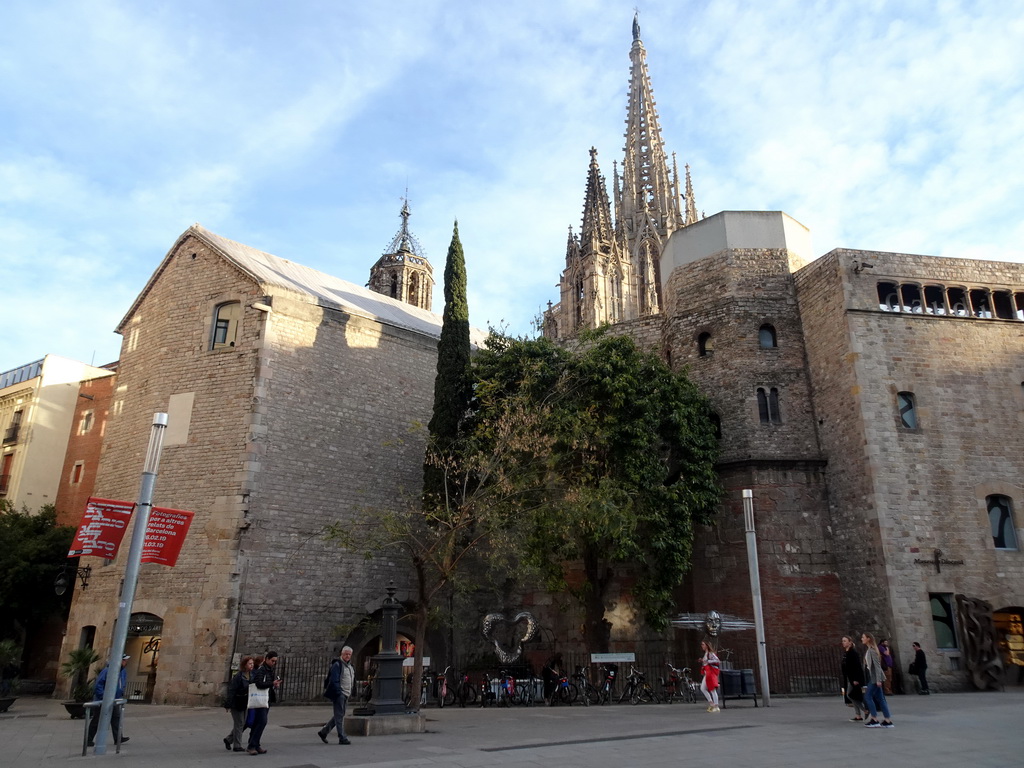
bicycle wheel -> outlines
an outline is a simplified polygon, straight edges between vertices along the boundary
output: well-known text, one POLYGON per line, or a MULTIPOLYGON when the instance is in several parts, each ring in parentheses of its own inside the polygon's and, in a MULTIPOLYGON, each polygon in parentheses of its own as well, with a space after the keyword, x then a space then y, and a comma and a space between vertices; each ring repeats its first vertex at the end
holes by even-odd
POLYGON ((588 683, 584 691, 584 700, 587 705, 599 705, 601 702, 601 691, 588 683))
POLYGON ((476 703, 477 699, 477 692, 475 686, 465 682, 460 689, 459 699, 461 706, 472 705, 476 703))
POLYGON ((443 695, 439 697, 439 706, 443 708, 445 706, 450 706, 454 704, 456 699, 455 691, 451 688, 445 687, 443 691, 443 695))

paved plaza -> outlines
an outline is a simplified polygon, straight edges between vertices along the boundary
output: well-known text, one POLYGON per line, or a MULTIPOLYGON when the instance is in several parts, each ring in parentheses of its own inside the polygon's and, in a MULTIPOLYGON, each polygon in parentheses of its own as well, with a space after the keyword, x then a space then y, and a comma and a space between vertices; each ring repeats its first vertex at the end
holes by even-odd
POLYGON ((836 698, 773 698, 771 709, 755 708, 750 700, 730 701, 723 712, 709 715, 700 704, 581 707, 427 709, 427 733, 380 737, 353 737, 351 746, 322 745, 315 732, 330 717, 329 706, 275 707, 263 739, 266 755, 226 752, 221 741, 230 729, 230 716, 222 709, 140 705, 128 706, 125 732, 131 739, 118 754, 81 756, 82 722, 70 720, 59 702, 41 698, 19 698, 8 714, 0 715, 0 767, 11 768, 87 763, 164 768, 219 768, 254 764, 263 768, 415 768, 419 767, 572 768, 677 768, 681 765, 774 767, 900 766, 1021 768, 1024 764, 1024 690, 999 693, 965 693, 891 697, 895 729, 869 729, 846 720, 853 713, 836 698))

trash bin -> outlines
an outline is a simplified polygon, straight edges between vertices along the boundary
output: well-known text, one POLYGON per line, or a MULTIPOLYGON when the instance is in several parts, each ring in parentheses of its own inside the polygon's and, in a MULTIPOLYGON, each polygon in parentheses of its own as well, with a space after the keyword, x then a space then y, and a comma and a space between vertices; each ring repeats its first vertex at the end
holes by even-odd
POLYGON ((756 698, 757 694, 753 669, 741 669, 741 696, 751 696, 756 698))
POLYGON ((741 670, 720 670, 720 698, 741 696, 742 677, 741 670))

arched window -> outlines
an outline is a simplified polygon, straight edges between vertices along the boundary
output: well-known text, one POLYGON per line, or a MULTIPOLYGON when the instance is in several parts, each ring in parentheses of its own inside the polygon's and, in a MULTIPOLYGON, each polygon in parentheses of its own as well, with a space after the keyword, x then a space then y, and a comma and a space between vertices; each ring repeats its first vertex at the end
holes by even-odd
POLYGON ((777 347, 777 337, 775 329, 771 324, 763 324, 759 330, 759 343, 761 348, 765 349, 777 347))
POLYGON ((899 312, 899 303, 898 284, 889 282, 879 282, 877 288, 879 303, 879 308, 884 311, 899 312))
POLYGON ((759 416, 760 422, 766 424, 777 424, 781 423, 779 407, 779 396, 778 389, 773 387, 768 390, 762 387, 757 389, 757 397, 759 416))
POLYGON ((398 277, 397 273, 392 272, 391 275, 389 293, 390 297, 398 299, 398 277))
POLYGON ((909 429, 918 429, 918 422, 916 414, 916 400, 913 392, 897 392, 897 401, 902 427, 909 429))
POLYGON ((991 495, 986 497, 986 502, 994 545, 996 549, 1005 549, 1016 550, 1018 546, 1013 516, 1012 502, 1009 497, 1001 495, 991 495))
POLYGON ((419 292, 420 279, 418 274, 414 272, 409 276, 409 286, 408 303, 419 306, 419 292))
POLYGON ((702 357, 710 356, 714 350, 714 343, 711 334, 708 332, 704 332, 699 335, 698 340, 698 354, 702 357))
POLYGON ((213 333, 211 345, 211 349, 234 347, 237 341, 239 322, 241 318, 241 303, 236 301, 221 304, 216 307, 214 313, 213 333))

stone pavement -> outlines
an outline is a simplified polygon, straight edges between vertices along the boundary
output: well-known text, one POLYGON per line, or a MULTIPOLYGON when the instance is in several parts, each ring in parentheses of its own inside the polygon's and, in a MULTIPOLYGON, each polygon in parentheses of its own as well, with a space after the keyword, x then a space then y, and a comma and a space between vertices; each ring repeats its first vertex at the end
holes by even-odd
POLYGON ((0 715, 0 768, 24 768, 82 763, 165 768, 234 768, 252 764, 264 768, 473 768, 491 766, 498 768, 630 768, 677 768, 682 764, 792 768, 897 766, 1021 768, 1024 764, 1024 690, 997 693, 965 693, 891 697, 895 730, 869 729, 847 720, 851 713, 838 698, 774 698, 770 709, 754 708, 751 701, 731 701, 723 712, 709 715, 700 704, 549 707, 427 710, 427 733, 353 739, 351 746, 322 745, 315 732, 330 716, 329 706, 274 707, 262 743, 269 753, 257 757, 225 751, 221 741, 230 729, 230 716, 222 709, 132 705, 127 708, 125 732, 132 738, 119 754, 81 756, 82 721, 70 721, 59 702, 40 698, 19 698, 8 714, 0 715))

